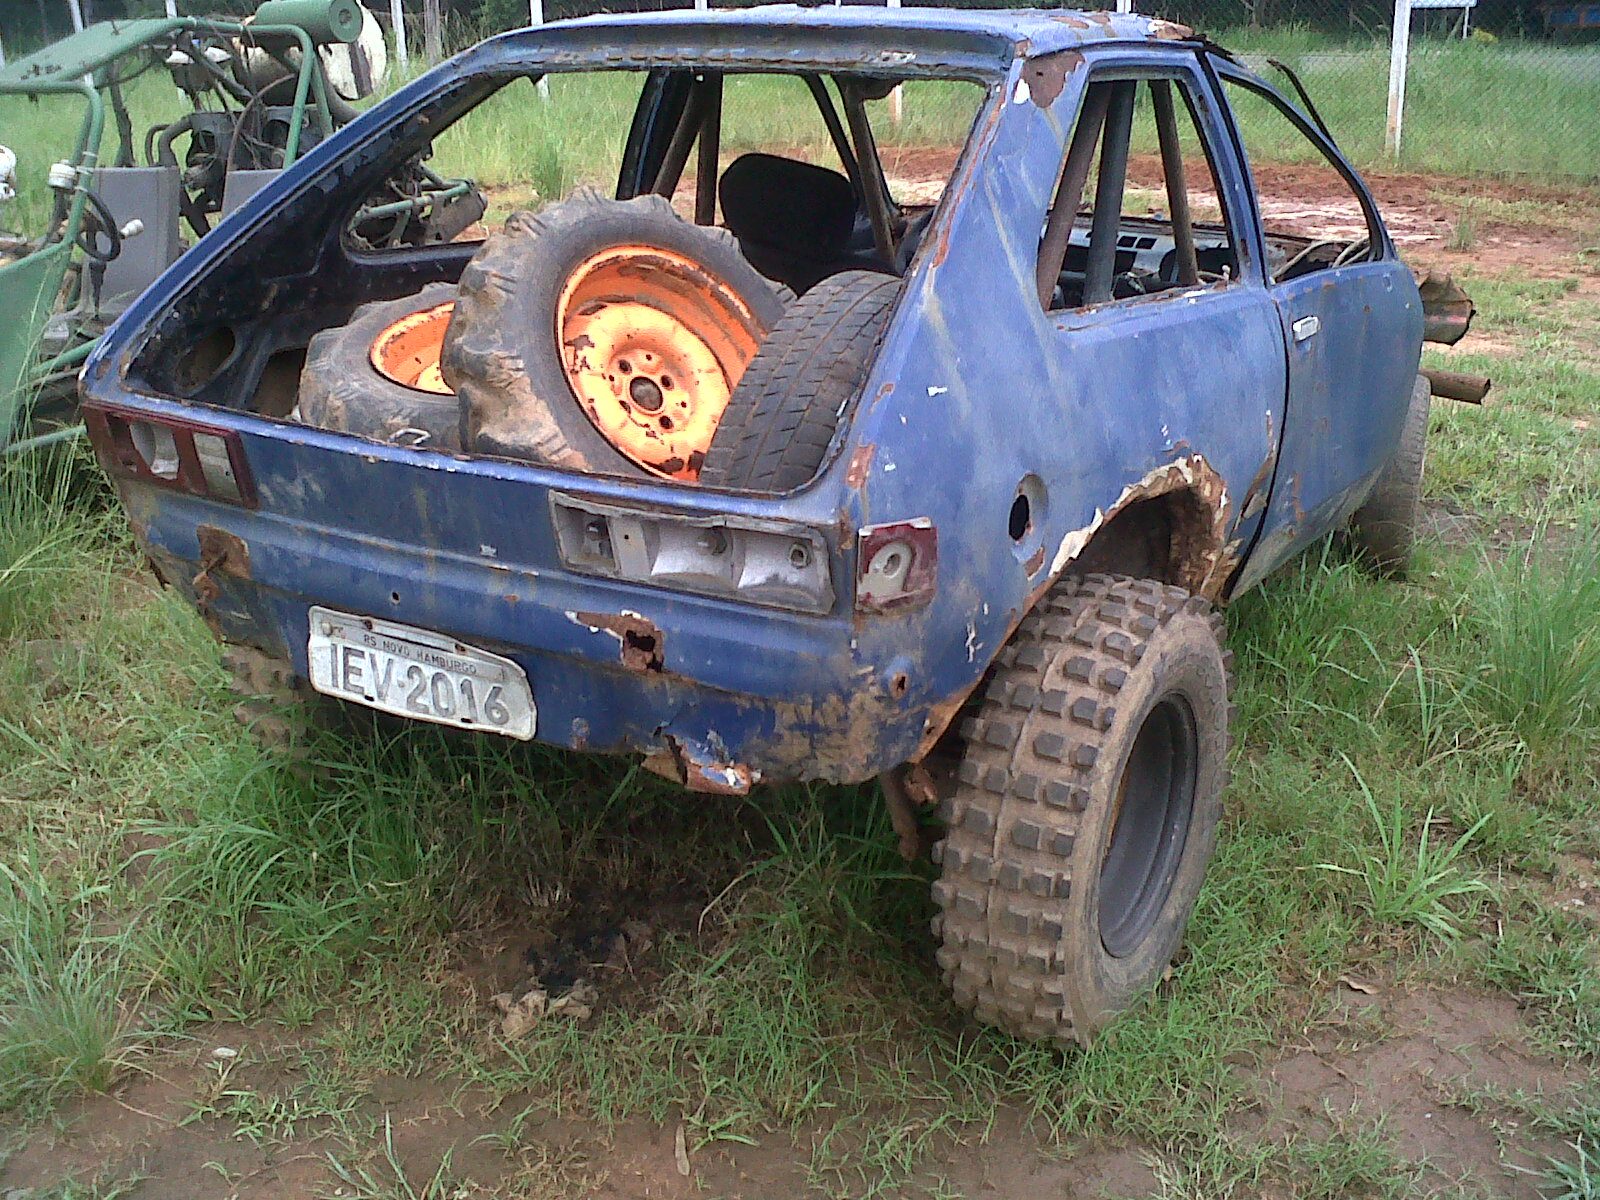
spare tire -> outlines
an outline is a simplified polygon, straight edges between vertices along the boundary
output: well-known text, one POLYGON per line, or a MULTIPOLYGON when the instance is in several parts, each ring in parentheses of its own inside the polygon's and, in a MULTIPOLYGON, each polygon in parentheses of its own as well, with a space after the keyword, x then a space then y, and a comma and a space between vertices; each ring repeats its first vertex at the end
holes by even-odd
POLYGON ((346 324, 320 332, 311 339, 301 376, 298 403, 300 419, 307 424, 384 441, 451 451, 461 450, 461 401, 443 380, 438 363, 440 349, 457 295, 456 285, 434 282, 412 296, 361 305, 346 324))
POLYGON ((786 294, 745 260, 731 232, 686 222, 658 195, 618 202, 584 192, 538 213, 513 213, 503 233, 490 236, 462 273, 459 301, 442 349, 443 376, 463 398, 463 445, 471 451, 605 474, 644 474, 694 481, 725 407, 745 368, 783 312, 786 294))
POLYGON ((848 271, 824 279, 791 305, 743 376, 728 403, 699 477, 702 484, 780 493, 804 485, 819 471, 835 430, 861 390, 901 282, 898 277, 867 271, 848 271))

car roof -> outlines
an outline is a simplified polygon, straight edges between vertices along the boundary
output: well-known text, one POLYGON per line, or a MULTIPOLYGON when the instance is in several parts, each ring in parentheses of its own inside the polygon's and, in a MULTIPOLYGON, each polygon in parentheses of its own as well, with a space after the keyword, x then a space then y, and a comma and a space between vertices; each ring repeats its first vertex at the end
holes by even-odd
POLYGON ((544 28, 605 26, 630 28, 668 26, 688 32, 698 25, 723 31, 732 26, 770 33, 774 27, 870 37, 875 34, 921 36, 940 34, 1009 44, 1011 56, 1029 56, 1076 48, 1092 42, 1178 40, 1193 36, 1189 27, 1137 14, 1067 9, 964 9, 933 7, 892 7, 873 5, 822 5, 767 4, 743 9, 675 10, 621 14, 603 14, 555 22, 544 28))

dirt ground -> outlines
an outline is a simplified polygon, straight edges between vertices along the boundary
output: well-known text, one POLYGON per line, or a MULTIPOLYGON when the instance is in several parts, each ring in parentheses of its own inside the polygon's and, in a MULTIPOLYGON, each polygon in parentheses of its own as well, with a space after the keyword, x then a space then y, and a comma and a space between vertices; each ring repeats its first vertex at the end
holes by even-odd
MULTIPOLYGON (((1427 1161, 1430 1186, 1537 1200, 1533 1176, 1505 1170, 1562 1149, 1559 1139, 1517 1129, 1518 1116, 1482 1099, 1481 1089, 1553 1093, 1578 1082, 1581 1072, 1537 1052, 1514 999, 1374 979, 1342 982, 1325 994, 1305 996, 1298 1036, 1269 1061, 1242 1063, 1258 1102, 1240 1122, 1239 1135, 1278 1140, 1309 1132, 1324 1137, 1353 1112, 1384 1119, 1400 1155, 1427 1161)), ((130 1196, 171 1200, 355 1195, 332 1174, 326 1148, 316 1140, 251 1139, 222 1121, 192 1121, 196 1100, 233 1084, 268 1089, 290 1037, 270 1025, 195 1030, 186 1048, 146 1061, 110 1093, 69 1104, 0 1166, 0 1197, 53 1186, 66 1177, 143 1175, 130 1196)), ((523 1138, 546 1146, 544 1161, 515 1161, 481 1136, 504 1128, 517 1102, 496 1105, 448 1080, 375 1078, 361 1104, 392 1115, 394 1144, 415 1179, 425 1180, 448 1150, 453 1171, 488 1186, 515 1177, 519 1195, 576 1194, 615 1198, 797 1195, 806 1189, 807 1134, 772 1133, 753 1146, 719 1144, 689 1153, 685 1175, 674 1124, 625 1123, 608 1132, 575 1120, 526 1129, 523 1138)), ((1483 274, 1515 269, 1535 276, 1572 277, 1579 253, 1593 244, 1600 194, 1592 190, 1399 174, 1368 175, 1394 237, 1412 264, 1483 274), (1471 240, 1456 233, 1466 211, 1475 223, 1471 240)), ((991 1128, 937 1152, 938 1174, 959 1194, 972 1197, 1143 1197, 1160 1191, 1163 1147, 1098 1143, 1045 1149, 1022 1113, 1000 1112, 991 1128)), ((1356 205, 1315 170, 1275 166, 1259 173, 1268 215, 1303 232, 1339 235, 1360 227, 1356 205)), ((525 948, 509 928, 474 961, 459 964, 461 983, 488 1024, 491 994, 515 983, 525 948)), ((937 181, 949 154, 905 152, 892 156, 888 169, 898 181, 937 181)), ((1578 288, 1600 292, 1600 279, 1589 273, 1578 288)), ((1154 162, 1137 162, 1134 173, 1153 172, 1154 162)))

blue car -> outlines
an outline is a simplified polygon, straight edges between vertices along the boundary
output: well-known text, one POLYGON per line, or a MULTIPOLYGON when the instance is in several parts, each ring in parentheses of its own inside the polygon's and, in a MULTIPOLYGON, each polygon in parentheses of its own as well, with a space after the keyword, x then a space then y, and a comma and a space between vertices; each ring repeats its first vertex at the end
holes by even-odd
POLYGON ((907 854, 935 835, 938 962, 959 1006, 1013 1034, 1085 1042, 1158 980, 1178 946, 1215 844, 1228 752, 1230 666, 1217 609, 1334 529, 1383 572, 1403 572, 1413 539, 1431 388, 1419 372, 1425 306, 1367 190, 1315 117, 1210 42, 1177 25, 1121 13, 777 6, 583 19, 497 36, 429 72, 317 146, 180 261, 107 335, 82 374, 89 433, 157 575, 196 605, 269 734, 346 707, 581 750, 631 754, 692 790, 740 794, 759 782, 879 780, 907 854), (483 185, 498 216, 450 243, 387 246, 355 232, 413 199, 384 194, 393 164, 432 153, 453 173, 492 150, 536 180, 483 185), (1251 166, 1269 148, 1324 170, 1345 202, 1311 211, 1258 188, 1251 166))

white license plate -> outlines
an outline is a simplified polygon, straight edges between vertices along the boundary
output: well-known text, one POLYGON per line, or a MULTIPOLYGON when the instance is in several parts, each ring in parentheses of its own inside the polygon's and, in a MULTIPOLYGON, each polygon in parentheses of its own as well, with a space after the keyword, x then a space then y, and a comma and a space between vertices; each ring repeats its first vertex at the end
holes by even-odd
POLYGON ((484 730, 526 740, 534 736, 536 712, 527 676, 515 662, 439 634, 387 621, 312 607, 309 614, 308 659, 311 685, 319 692, 400 716, 452 726, 484 730))

